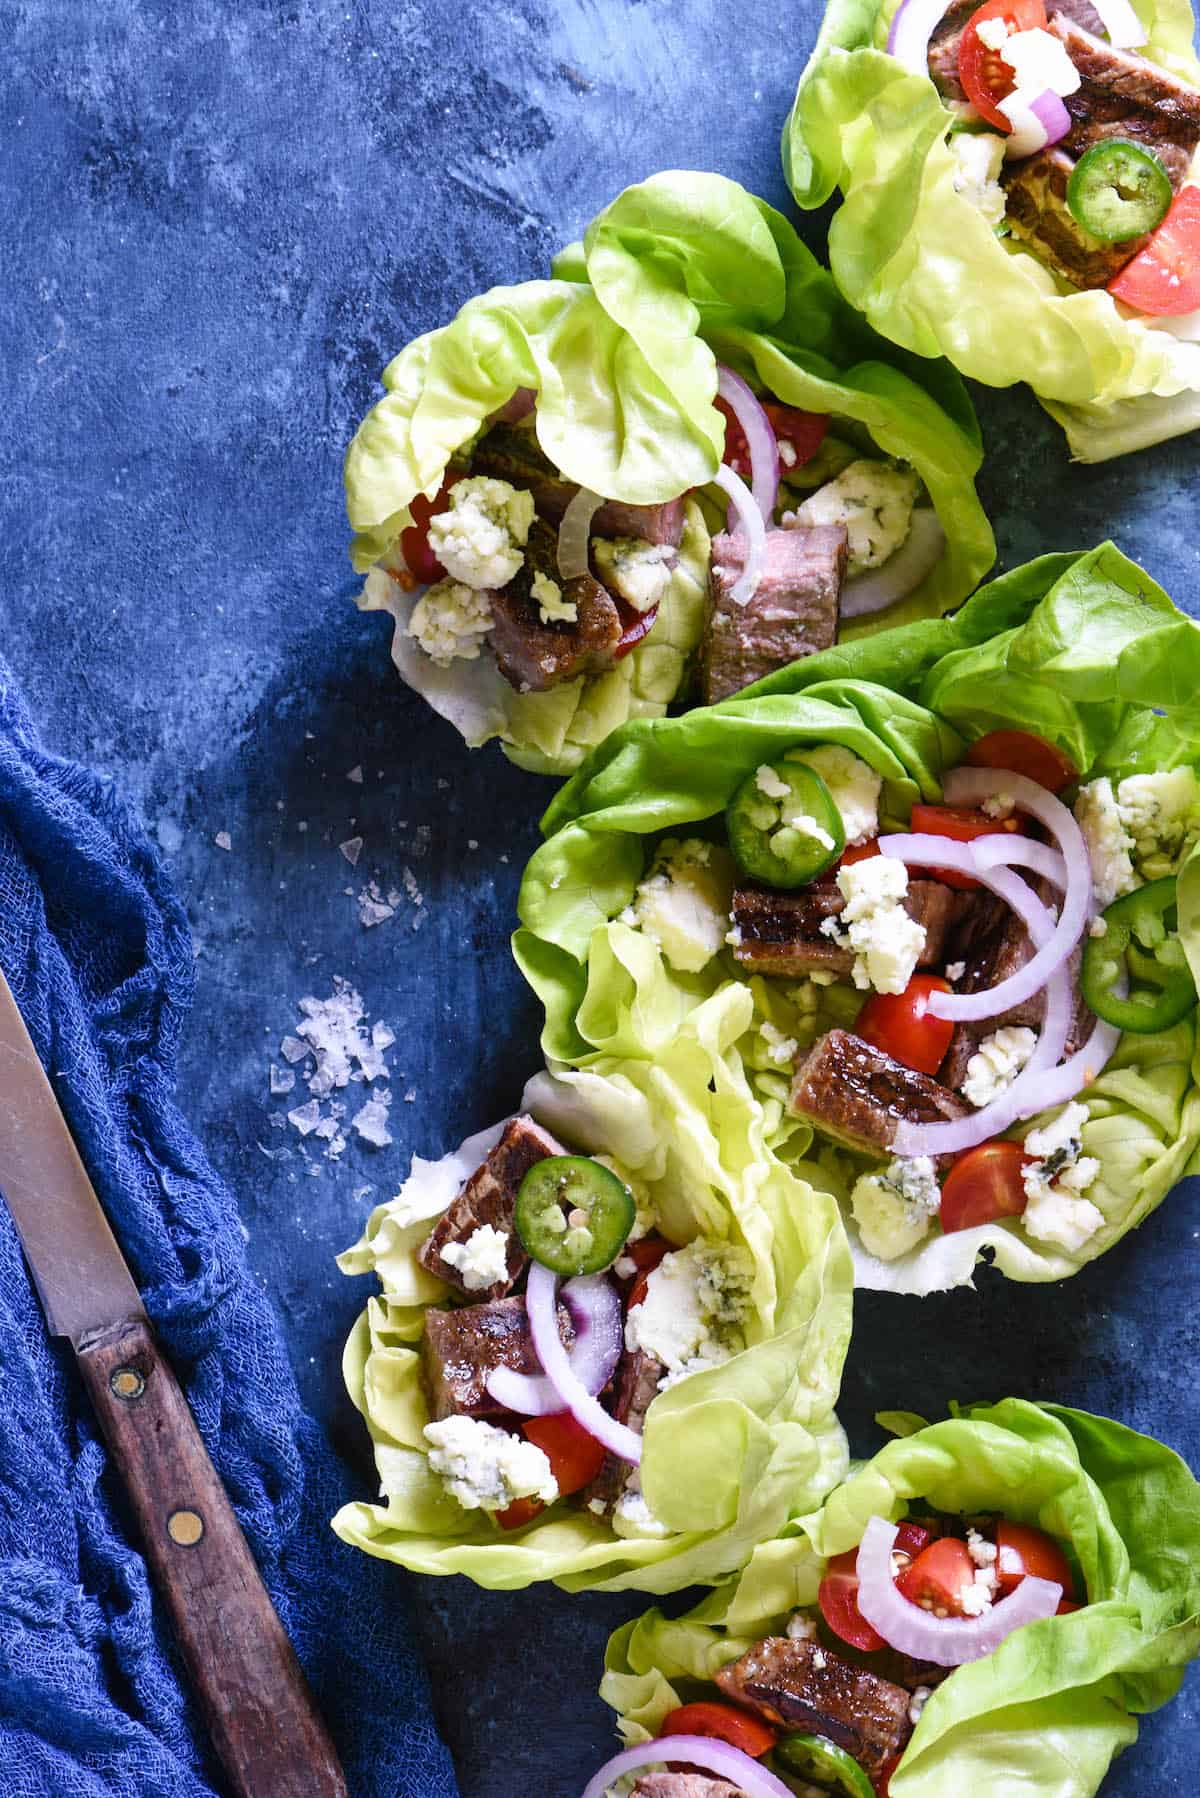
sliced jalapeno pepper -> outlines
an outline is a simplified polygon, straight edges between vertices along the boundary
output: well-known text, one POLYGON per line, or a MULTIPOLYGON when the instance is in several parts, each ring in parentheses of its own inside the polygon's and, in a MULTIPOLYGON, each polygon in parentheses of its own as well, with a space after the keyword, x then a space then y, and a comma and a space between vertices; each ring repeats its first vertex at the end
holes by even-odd
POLYGON ((1076 163, 1067 186, 1067 206, 1078 223, 1094 237, 1103 242, 1119 243, 1152 232, 1166 215, 1175 196, 1171 181, 1161 160, 1144 145, 1112 137, 1093 145, 1076 163))
POLYGON ((874 1790, 866 1771, 849 1753, 828 1739, 814 1734, 801 1732, 785 1736, 776 1744, 773 1753, 779 1765, 788 1772, 819 1783, 825 1787, 848 1794, 852 1798, 874 1798, 874 1790))
POLYGON ((615 1174, 594 1160, 583 1157, 546 1157, 533 1165, 523 1178, 516 1200, 514 1219, 517 1233, 527 1252, 537 1261, 563 1277, 597 1274, 612 1264, 626 1242, 637 1215, 632 1193, 615 1174))
POLYGON ((751 878, 780 889, 794 889, 816 878, 840 856, 846 842, 841 816, 821 775, 803 763, 781 762, 759 766, 739 787, 725 811, 730 848, 741 870, 751 878))
POLYGON ((1115 901, 1103 913, 1103 934, 1086 939, 1081 968, 1081 989, 1086 1003, 1097 1016, 1125 1031, 1144 1034, 1168 1029, 1188 1014, 1197 1004, 1196 986, 1177 930, 1177 881, 1171 876, 1151 883, 1115 901), (1117 988, 1128 982, 1132 989, 1127 997, 1121 997, 1117 988))

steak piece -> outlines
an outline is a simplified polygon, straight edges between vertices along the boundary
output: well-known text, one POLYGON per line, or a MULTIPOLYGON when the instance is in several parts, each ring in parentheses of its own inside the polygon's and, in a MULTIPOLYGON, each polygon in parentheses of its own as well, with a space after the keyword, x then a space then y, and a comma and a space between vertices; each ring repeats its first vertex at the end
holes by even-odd
MULTIPOLYGON (((623 1354, 616 1374, 610 1411, 614 1418, 627 1425, 638 1435, 642 1434, 646 1415, 666 1369, 655 1357, 646 1351, 639 1349, 623 1354)), ((581 1491, 581 1501, 589 1510, 601 1506, 604 1513, 610 1513, 624 1492, 637 1469, 609 1451, 596 1477, 581 1491)))
POLYGON ((745 1798, 742 1788, 733 1786, 724 1780, 693 1772, 668 1772, 651 1773, 642 1777, 632 1789, 630 1798, 745 1798))
POLYGON ((472 1300, 506 1296, 523 1272, 529 1260, 514 1229, 515 1201, 522 1181, 529 1168, 544 1157, 565 1155, 567 1151, 527 1115, 511 1120, 494 1147, 464 1185, 417 1254, 418 1263, 437 1278, 455 1286, 472 1300), (464 1244, 484 1224, 507 1234, 507 1279, 485 1289, 467 1289, 460 1271, 443 1261, 442 1250, 450 1243, 464 1244))
POLYGON ((968 1116, 970 1107, 929 1076, 910 1069, 848 1031, 836 1029, 819 1038, 797 1068, 790 1097, 790 1111, 808 1118, 815 1128, 851 1149, 881 1156, 889 1154, 900 1122, 928 1123, 968 1116))
MULTIPOLYGON (((533 1346, 524 1297, 516 1296, 456 1308, 433 1307, 425 1311, 421 1349, 421 1376, 433 1422, 456 1414, 483 1419, 506 1415, 506 1409, 490 1397, 484 1383, 488 1372, 503 1366, 524 1374, 539 1374, 542 1370, 533 1346)), ((574 1345, 574 1329, 566 1306, 558 1304, 559 1334, 568 1350, 574 1345)))
POLYGON ((873 1777, 906 1746, 913 1729, 908 1717, 910 1692, 859 1667, 812 1640, 768 1636, 736 1662, 717 1671, 715 1681, 727 1696, 790 1730, 804 1730, 825 1736, 851 1755, 873 1777))
POLYGON ((1059 145, 1007 166, 1002 178, 1006 189, 1006 217, 1015 235, 1025 242, 1049 266, 1079 289, 1104 288, 1148 241, 1146 235, 1119 243, 1104 243, 1080 227, 1068 208, 1066 194, 1074 162, 1059 145))
MULTIPOLYGON (((543 453, 532 430, 516 430, 498 422, 477 444, 471 458, 471 474, 493 476, 532 493, 537 513, 556 527, 579 486, 566 480, 543 453)), ((603 537, 623 537, 679 547, 684 524, 684 502, 682 497, 655 506, 637 506, 607 500, 594 515, 590 534, 603 537)))
POLYGON ((612 666, 622 627, 617 605, 604 587, 588 573, 565 581, 557 571, 557 532, 543 520, 535 518, 527 541, 524 566, 505 587, 491 597, 493 622, 490 640, 501 674, 519 691, 541 691, 582 674, 606 670, 612 666), (544 623, 531 587, 539 572, 559 585, 564 599, 576 604, 577 620, 544 623))
POLYGON ((745 538, 722 533, 713 538, 710 571, 709 613, 701 649, 701 677, 706 704, 728 697, 771 672, 833 644, 837 635, 839 601, 847 554, 847 532, 841 525, 767 530, 763 571, 756 591, 745 605, 738 606, 729 595, 745 567, 745 538))
MULTIPOLYGON (((835 879, 820 879, 792 892, 755 885, 740 886, 733 891, 731 919, 741 938, 733 946, 734 959, 751 973, 795 977, 821 970, 848 977, 854 962, 853 951, 838 945, 821 933, 822 922, 843 912, 845 901, 835 879)), ((904 901, 907 914, 926 930, 926 942, 918 963, 923 969, 941 961, 946 932, 954 912, 955 894, 937 881, 912 880, 904 901)))
POLYGON ((1073 125, 1060 147, 1076 160, 1096 143, 1116 136, 1148 147, 1161 160, 1176 190, 1184 183, 1200 136, 1200 93, 1138 54, 1117 49, 1102 39, 1100 25, 1086 27, 1060 9, 1051 14, 1048 30, 1062 42, 1082 79, 1080 89, 1063 99, 1073 125))
MULTIPOLYGON (((958 76, 958 62, 962 33, 970 17, 978 8, 980 0, 955 0, 932 32, 928 55, 929 73, 940 93, 946 100, 963 102, 967 97, 958 76)), ((1069 20, 1073 20, 1098 37, 1104 30, 1103 22, 1089 0, 1067 0, 1058 8, 1069 20)))

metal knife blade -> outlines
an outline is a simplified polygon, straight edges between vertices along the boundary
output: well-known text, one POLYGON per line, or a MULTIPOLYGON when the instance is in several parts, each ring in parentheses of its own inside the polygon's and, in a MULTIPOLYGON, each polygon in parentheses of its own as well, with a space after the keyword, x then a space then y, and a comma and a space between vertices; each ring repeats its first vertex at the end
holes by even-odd
POLYGON ((0 970, 0 1188, 16 1224, 52 1334, 68 1337, 78 1347, 83 1340, 124 1320, 145 1316, 141 1299, 4 975, 0 970))

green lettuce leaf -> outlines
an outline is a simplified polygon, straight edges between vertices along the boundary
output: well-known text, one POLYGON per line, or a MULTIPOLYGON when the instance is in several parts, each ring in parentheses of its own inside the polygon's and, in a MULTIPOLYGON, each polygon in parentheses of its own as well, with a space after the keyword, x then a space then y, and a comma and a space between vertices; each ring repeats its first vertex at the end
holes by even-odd
POLYGON ((825 1558, 856 1547, 871 1516, 900 1518, 912 1502, 960 1516, 991 1512, 1047 1530, 1064 1543, 1085 1585, 1088 1602, 1080 1611, 1019 1629, 986 1659, 957 1669, 929 1698, 889 1789, 899 1798, 956 1798, 973 1789, 995 1798, 1091 1798, 1115 1755, 1137 1738, 1136 1716, 1168 1702, 1178 1688, 1184 1667, 1200 1650, 1200 1487, 1173 1451, 1110 1420, 1069 1409, 1010 1400, 962 1409, 942 1424, 904 1419, 909 1432, 852 1473, 816 1513, 794 1521, 779 1537, 758 1547, 743 1572, 682 1617, 670 1620, 654 1609, 610 1638, 601 1694, 617 1712, 626 1742, 652 1739, 675 1704, 707 1695, 715 1672, 767 1634, 782 1633, 794 1608, 814 1606, 825 1558))
MULTIPOLYGON (((788 1069, 772 1062, 766 1026, 805 1047, 825 1028, 852 1027, 862 997, 847 986, 749 979, 723 951, 697 973, 679 974, 645 933, 622 920, 661 835, 721 836, 724 805, 753 769, 800 745, 840 743, 882 776, 881 823, 903 828, 914 800, 940 797, 942 772, 962 758, 965 743, 997 727, 1033 729, 1063 749, 1085 777, 1200 763, 1200 627, 1180 613, 1146 574, 1109 544, 1083 555, 1046 557, 985 587, 952 618, 922 621, 810 657, 720 706, 622 728, 604 743, 554 798, 543 819, 544 841, 524 871, 513 952, 545 1008, 542 1047, 552 1065, 641 1079, 698 1010, 733 990, 749 993, 753 1005, 740 1051, 754 1089, 771 1114, 771 1149, 786 1162, 804 1159, 811 1181, 843 1203, 860 1286, 922 1294, 967 1283, 985 1251, 1009 1277, 1030 1281, 1062 1280, 1109 1248, 1147 1216, 1200 1157, 1196 1014, 1158 1035, 1125 1035, 1104 1073, 1085 1090, 1084 1152, 1101 1163, 1091 1197, 1105 1221, 1079 1251, 1071 1252, 1029 1236, 1018 1218, 949 1234, 931 1233, 906 1255, 887 1262, 865 1251, 844 1201, 864 1163, 846 1152, 814 1143, 808 1124, 787 1113, 788 1069)), ((1181 872, 1180 911, 1185 952, 1200 970, 1200 855, 1192 855, 1181 872)))
MULTIPOLYGON (((1013 239, 999 239, 983 214, 954 187, 955 160, 946 139, 955 118, 926 75, 913 73, 884 51, 896 0, 830 0, 816 47, 803 73, 783 137, 783 161, 789 185, 801 207, 821 206, 839 187, 844 198, 830 226, 830 266, 843 293, 885 337, 924 357, 946 357, 961 372, 994 387, 1027 381, 1066 430, 1075 457, 1096 462, 1192 429, 1200 416, 1200 346, 1123 313, 1107 292, 1071 290, 1013 239)), ((1192 85, 1200 86, 1200 66, 1192 49, 1193 16, 1186 0, 1137 0, 1149 39, 1142 53, 1192 85)))

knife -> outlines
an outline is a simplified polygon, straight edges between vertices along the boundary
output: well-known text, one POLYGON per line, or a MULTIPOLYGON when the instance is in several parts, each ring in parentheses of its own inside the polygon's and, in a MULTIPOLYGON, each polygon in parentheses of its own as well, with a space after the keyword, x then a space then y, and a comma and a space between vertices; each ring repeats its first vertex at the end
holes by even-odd
POLYGON ((116 1467, 122 1475, 151 1569, 168 1612, 211 1737, 236 1798, 346 1798, 346 1786, 335 1751, 176 1378, 154 1338, 144 1307, 8 985, 0 970, 0 1186, 16 1224, 51 1333, 69 1339, 116 1467))

